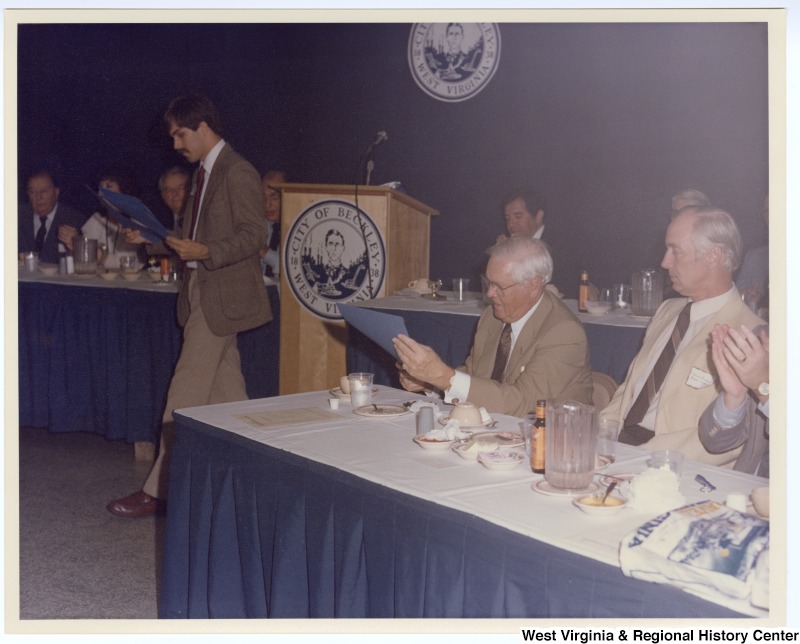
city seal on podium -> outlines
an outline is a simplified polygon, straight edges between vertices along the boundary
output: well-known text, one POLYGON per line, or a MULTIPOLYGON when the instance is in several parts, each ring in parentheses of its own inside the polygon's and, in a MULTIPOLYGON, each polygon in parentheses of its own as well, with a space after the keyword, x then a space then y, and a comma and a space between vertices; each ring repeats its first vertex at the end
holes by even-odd
POLYGON ((464 101, 475 96, 489 83, 497 68, 500 56, 500 33, 497 23, 453 23, 417 23, 412 26, 408 47, 408 59, 412 76, 421 89, 434 98, 448 102, 464 101))
POLYGON ((333 199, 312 203, 295 219, 286 238, 283 251, 283 263, 286 280, 299 303, 315 316, 328 320, 342 320, 338 305, 373 298, 381 290, 386 270, 386 257, 384 241, 380 231, 368 214, 350 202, 333 199))

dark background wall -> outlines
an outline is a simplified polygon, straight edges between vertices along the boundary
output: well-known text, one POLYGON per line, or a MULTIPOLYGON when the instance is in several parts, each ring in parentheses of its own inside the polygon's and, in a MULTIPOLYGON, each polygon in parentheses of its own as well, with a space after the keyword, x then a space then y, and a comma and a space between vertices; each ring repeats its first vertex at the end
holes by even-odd
POLYGON ((390 139, 376 150, 372 184, 399 180, 411 195, 442 212, 432 223, 431 278, 467 276, 477 281, 485 263, 483 251, 503 229, 500 201, 506 191, 521 185, 535 185, 548 199, 545 235, 556 259, 555 283, 574 298, 580 271, 585 268, 598 286, 629 280, 631 271, 659 262, 672 194, 687 185, 699 188, 737 219, 748 247, 766 243, 766 230, 758 215, 768 185, 767 27, 762 23, 547 24, 501 23, 501 62, 491 82, 474 99, 450 104, 430 98, 415 84, 408 67, 409 24, 191 24, 23 25, 19 27, 19 177, 42 162, 56 166, 62 177, 63 199, 91 213, 96 204, 83 184, 95 182, 98 167, 123 161, 135 170, 145 201, 159 208, 156 183, 160 171, 179 160, 163 130, 161 115, 170 98, 187 90, 206 92, 218 105, 226 122, 225 138, 261 171, 282 166, 296 182, 354 183, 360 175, 359 159, 378 130, 387 130, 390 139))

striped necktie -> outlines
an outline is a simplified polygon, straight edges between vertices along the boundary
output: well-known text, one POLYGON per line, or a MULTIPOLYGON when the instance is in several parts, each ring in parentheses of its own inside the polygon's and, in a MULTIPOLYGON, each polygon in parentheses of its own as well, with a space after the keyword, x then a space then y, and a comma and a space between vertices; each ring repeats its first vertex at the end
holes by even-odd
POLYGON ((189 223, 189 239, 194 239, 196 231, 200 204, 204 182, 205 174, 204 167, 201 165, 198 170, 195 192, 191 216, 189 223))
POLYGON ((638 425, 644 418, 657 394, 664 382, 677 351, 689 325, 690 317, 691 301, 680 312, 671 335, 656 362, 636 400, 625 418, 624 426, 638 425))
POLYGON ((494 366, 491 378, 498 382, 502 382, 510 353, 511 347, 511 325, 506 323, 501 334, 498 344, 494 366))

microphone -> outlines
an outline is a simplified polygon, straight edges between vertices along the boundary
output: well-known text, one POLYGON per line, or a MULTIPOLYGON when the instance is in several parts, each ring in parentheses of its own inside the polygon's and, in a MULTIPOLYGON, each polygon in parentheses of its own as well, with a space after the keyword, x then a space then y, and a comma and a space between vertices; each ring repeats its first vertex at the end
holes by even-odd
POLYGON ((376 135, 371 145, 373 147, 378 145, 388 139, 387 131, 381 130, 376 135))
POLYGON ((372 142, 364 155, 363 160, 366 161, 366 175, 365 184, 370 185, 371 174, 374 167, 373 156, 373 151, 375 147, 388 139, 388 136, 385 130, 377 132, 372 142))

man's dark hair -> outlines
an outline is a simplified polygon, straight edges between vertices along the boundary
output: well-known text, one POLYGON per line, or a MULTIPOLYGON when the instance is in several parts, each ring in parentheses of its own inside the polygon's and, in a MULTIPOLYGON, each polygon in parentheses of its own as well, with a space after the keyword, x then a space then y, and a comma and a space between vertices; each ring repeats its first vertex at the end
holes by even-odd
POLYGON ((206 96, 192 93, 172 99, 164 115, 164 120, 168 126, 173 122, 180 127, 185 127, 193 130, 197 130, 201 122, 205 122, 210 129, 218 135, 222 136, 221 118, 214 104, 206 96))
POLYGON ((59 189, 59 181, 57 176, 50 168, 46 167, 39 167, 28 173, 28 174, 25 180, 25 186, 27 186, 28 182, 34 178, 45 177, 49 178, 55 187, 59 189))
POLYGON ((508 194, 502 201, 502 209, 512 202, 518 199, 523 200, 529 213, 535 217, 539 209, 546 213, 546 201, 542 195, 532 188, 523 188, 508 194))

